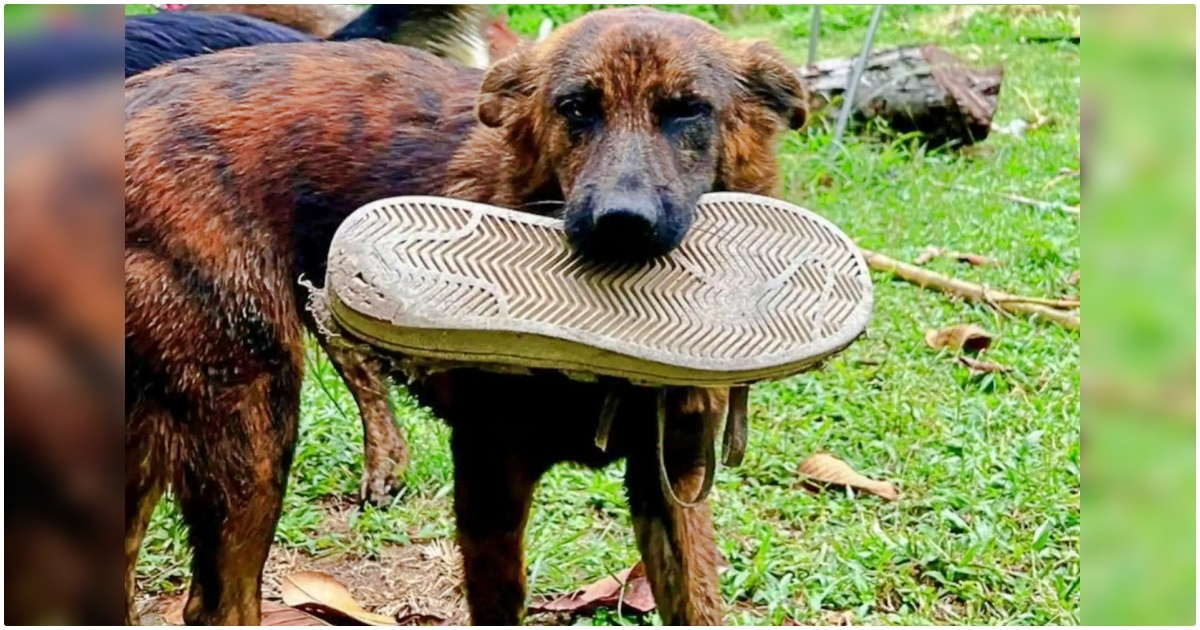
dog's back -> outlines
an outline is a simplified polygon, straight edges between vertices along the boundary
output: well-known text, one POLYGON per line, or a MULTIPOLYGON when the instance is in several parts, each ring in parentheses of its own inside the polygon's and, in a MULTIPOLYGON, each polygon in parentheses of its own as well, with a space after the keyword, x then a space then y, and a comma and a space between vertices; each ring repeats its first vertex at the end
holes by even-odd
MULTIPOLYGON (((183 60, 126 81, 127 246, 137 247, 146 242, 209 260, 211 274, 237 262, 238 245, 258 252, 266 245, 279 260, 268 268, 311 254, 312 264, 277 270, 293 282, 299 273, 320 274, 328 238, 346 214, 368 201, 394 193, 433 194, 441 187, 450 158, 475 121, 474 103, 481 74, 413 49, 366 41, 342 43, 285 44, 226 51, 210 58, 183 60)), ((224 269, 230 278, 244 276, 245 269, 224 269)))

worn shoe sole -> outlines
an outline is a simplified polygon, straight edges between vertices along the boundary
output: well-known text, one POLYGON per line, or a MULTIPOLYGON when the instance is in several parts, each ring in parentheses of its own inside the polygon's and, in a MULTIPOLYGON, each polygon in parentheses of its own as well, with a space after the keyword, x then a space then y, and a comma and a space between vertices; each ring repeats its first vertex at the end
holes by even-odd
POLYGON ((852 241, 824 218, 780 200, 738 193, 714 193, 701 198, 691 230, 679 248, 667 256, 637 266, 584 262, 570 249, 560 220, 470 202, 434 197, 401 197, 377 201, 356 211, 341 226, 332 241, 327 276, 329 314, 338 327, 353 339, 407 356, 448 362, 548 369, 624 378, 641 384, 719 386, 781 378, 804 370, 845 348, 864 331, 872 309, 872 290, 867 264, 852 241))

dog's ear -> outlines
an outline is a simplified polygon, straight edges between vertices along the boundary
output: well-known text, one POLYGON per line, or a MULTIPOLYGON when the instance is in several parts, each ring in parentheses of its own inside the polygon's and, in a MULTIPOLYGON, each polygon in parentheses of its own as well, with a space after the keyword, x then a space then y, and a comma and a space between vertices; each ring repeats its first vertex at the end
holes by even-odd
POLYGON ((481 123, 489 127, 499 127, 503 125, 510 110, 518 99, 529 96, 532 92, 532 87, 526 79, 527 57, 527 50, 522 48, 498 61, 485 73, 478 102, 478 116, 481 123))
POLYGON ((807 95, 796 71, 771 44, 760 41, 745 41, 740 43, 739 81, 751 99, 779 116, 792 129, 800 129, 805 123, 807 111, 807 95))

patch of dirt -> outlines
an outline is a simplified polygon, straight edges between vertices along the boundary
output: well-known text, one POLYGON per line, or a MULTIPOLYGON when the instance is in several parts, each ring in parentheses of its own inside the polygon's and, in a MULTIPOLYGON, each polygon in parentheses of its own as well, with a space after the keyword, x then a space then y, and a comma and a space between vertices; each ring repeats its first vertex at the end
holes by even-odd
MULTIPOLYGON (((461 558, 456 545, 447 539, 421 544, 385 547, 379 558, 366 558, 350 554, 341 554, 319 558, 313 558, 301 552, 274 547, 264 572, 263 595, 265 599, 280 601, 280 578, 294 572, 309 570, 325 572, 342 582, 361 605, 368 610, 404 620, 408 618, 417 623, 438 623, 463 626, 469 622, 462 588, 461 558)), ((181 605, 180 596, 139 597, 143 625, 166 625, 172 608, 181 605)))

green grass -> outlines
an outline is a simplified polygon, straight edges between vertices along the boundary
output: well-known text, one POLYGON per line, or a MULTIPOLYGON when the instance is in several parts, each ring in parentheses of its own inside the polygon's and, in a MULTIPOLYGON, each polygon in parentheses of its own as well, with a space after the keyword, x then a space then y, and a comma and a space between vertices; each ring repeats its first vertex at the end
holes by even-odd
MULTIPOLYGON (((1079 600, 1079 334, 1013 317, 876 275, 876 309, 867 337, 818 372, 753 388, 750 444, 743 467, 720 471, 712 501, 722 550, 732 565, 720 583, 735 624, 821 622, 829 612, 852 611, 858 624, 1077 624, 1079 600), (904 496, 896 504, 835 491, 814 494, 798 488, 796 467, 807 455, 824 450, 838 455, 866 474, 896 481, 904 496), (949 355, 929 350, 922 341, 925 328, 974 322, 1000 335, 988 357, 1015 369, 1009 376, 972 378, 949 355)), ((965 153, 926 152, 903 139, 888 141, 851 137, 834 165, 824 161, 831 136, 822 123, 784 140, 781 150, 785 197, 824 214, 868 248, 908 261, 929 244, 978 253, 1003 261, 1003 266, 973 268, 940 259, 928 264, 935 270, 1017 293, 1051 297, 1072 291, 1065 279, 1080 263, 1079 225, 1073 217, 1005 202, 1002 192, 1077 204, 1079 179, 1054 180, 1061 169, 1079 167, 1079 53, 1069 44, 1021 44, 1020 35, 1060 34, 1072 30, 1068 12, 894 6, 886 9, 876 46, 933 41, 978 64, 1003 63, 1006 71, 997 121, 1048 119, 1049 123, 1018 138, 998 134, 965 153)), ((304 393, 301 436, 277 544, 315 554, 351 551, 372 555, 382 547, 453 536, 448 430, 398 391, 394 402, 415 454, 405 490, 389 509, 358 512, 346 533, 322 527, 322 506, 345 503, 357 493, 361 464, 361 432, 353 402, 324 357, 313 352, 304 393)), ((544 478, 527 537, 532 594, 565 592, 637 561, 619 467, 597 472, 561 466, 544 478)), ((762 6, 743 9, 698 6, 686 8, 737 37, 768 37, 799 63, 805 57, 808 7, 762 6)), ((184 528, 166 503, 157 510, 141 562, 142 585, 151 590, 177 590, 187 572, 184 528)), ((871 7, 825 7, 820 56, 850 55, 860 44, 871 7)), ((546 14, 559 24, 582 11, 580 6, 508 6, 514 28, 531 35, 546 14)), ((581 623, 639 622, 602 613, 581 623)))

